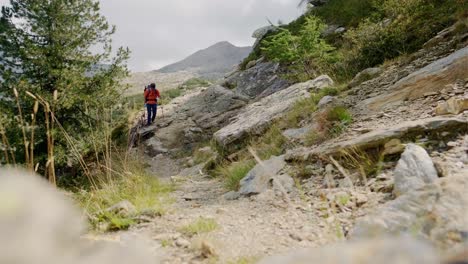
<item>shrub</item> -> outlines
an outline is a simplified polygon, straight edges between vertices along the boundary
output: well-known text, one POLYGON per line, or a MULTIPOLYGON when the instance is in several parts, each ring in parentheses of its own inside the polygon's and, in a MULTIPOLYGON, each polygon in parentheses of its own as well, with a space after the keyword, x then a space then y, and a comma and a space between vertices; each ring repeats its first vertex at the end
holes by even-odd
POLYGON ((316 16, 321 18, 325 21, 330 24, 335 24, 340 26, 351 27, 357 26, 363 19, 368 17, 372 15, 376 10, 373 4, 374 0, 330 0, 327 4, 319 8, 312 9, 311 13, 316 16))
POLYGON ((333 51, 336 49, 330 45, 321 37, 321 33, 325 27, 324 23, 315 16, 305 17, 305 22, 297 35, 294 35, 290 30, 280 27, 279 32, 267 38, 263 41, 261 49, 268 59, 285 64, 290 64, 291 67, 301 69, 310 78, 315 77, 327 68, 329 64, 337 60, 337 53, 333 51))

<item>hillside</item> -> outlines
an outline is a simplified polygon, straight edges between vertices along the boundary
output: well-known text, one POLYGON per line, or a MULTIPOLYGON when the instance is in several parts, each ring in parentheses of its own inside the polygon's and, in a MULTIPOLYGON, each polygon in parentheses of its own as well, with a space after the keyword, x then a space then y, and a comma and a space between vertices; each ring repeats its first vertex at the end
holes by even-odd
POLYGON ((230 71, 246 57, 247 57, 251 50, 251 47, 237 47, 228 42, 224 41, 215 44, 205 49, 198 51, 181 61, 164 67, 157 71, 161 73, 172 73, 182 71, 186 71, 195 73, 204 78, 211 79, 218 79, 223 77, 226 73, 230 71))

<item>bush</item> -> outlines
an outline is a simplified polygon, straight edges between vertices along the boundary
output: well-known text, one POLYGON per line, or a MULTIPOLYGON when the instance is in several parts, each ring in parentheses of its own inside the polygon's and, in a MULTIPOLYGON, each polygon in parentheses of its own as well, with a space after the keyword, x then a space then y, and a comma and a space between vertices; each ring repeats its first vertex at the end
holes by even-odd
POLYGON ((368 17, 372 15, 376 10, 373 4, 374 0, 330 0, 327 4, 319 8, 312 9, 311 13, 316 16, 319 17, 328 23, 347 27, 353 27, 358 25, 363 19, 368 17))
POLYGON ((294 69, 299 69, 307 75, 309 79, 317 76, 327 68, 329 64, 335 62, 339 56, 334 52, 335 48, 330 45, 321 37, 321 33, 326 25, 317 17, 311 16, 305 18, 305 22, 297 35, 294 35, 290 30, 280 27, 279 32, 270 37, 266 38, 262 43, 262 51, 268 59, 285 64, 289 64, 294 69))

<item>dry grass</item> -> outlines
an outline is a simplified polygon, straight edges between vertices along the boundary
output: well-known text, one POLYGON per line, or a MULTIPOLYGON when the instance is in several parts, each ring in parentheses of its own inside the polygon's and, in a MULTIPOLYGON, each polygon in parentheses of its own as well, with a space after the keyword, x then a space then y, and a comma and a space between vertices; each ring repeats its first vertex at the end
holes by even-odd
POLYGON ((214 219, 200 217, 199 219, 192 223, 182 227, 180 229, 181 232, 188 236, 200 235, 201 234, 208 233, 214 231, 220 227, 214 219))

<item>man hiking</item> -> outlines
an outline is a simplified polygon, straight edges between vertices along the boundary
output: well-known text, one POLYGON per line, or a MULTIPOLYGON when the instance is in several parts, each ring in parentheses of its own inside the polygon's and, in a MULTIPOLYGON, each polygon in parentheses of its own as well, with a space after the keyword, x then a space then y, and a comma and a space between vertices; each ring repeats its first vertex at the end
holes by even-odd
POLYGON ((159 90, 156 89, 156 84, 152 82, 144 92, 145 102, 147 109, 148 117, 147 124, 148 126, 155 121, 156 116, 157 112, 157 104, 159 97, 160 99, 160 94, 159 90))

